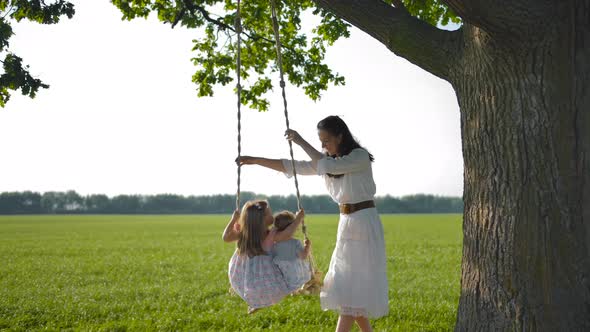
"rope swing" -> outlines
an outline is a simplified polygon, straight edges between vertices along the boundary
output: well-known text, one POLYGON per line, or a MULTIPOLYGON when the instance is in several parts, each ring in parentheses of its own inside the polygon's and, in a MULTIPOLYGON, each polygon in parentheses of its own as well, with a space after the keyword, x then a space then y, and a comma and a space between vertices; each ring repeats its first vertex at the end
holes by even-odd
MULTIPOLYGON (((236 87, 237 93, 238 143, 238 157, 241 157, 241 92, 242 88, 241 83, 241 35, 242 31, 240 7, 240 0, 237 0, 237 9, 235 23, 235 30, 237 34, 237 53, 236 61, 237 83, 236 87)), ((282 94, 286 127, 289 131, 289 121, 283 68, 279 27, 275 0, 270 0, 273 29, 275 40, 275 45, 277 56, 277 65, 279 69, 280 77, 280 85, 282 94)), ((323 277, 322 273, 316 269, 315 261, 310 249, 308 257, 311 275, 311 279, 300 288, 296 293, 309 294, 319 294, 321 288, 323 277)), ((292 145, 292 141, 288 141, 296 193, 298 209, 302 209, 302 205, 292 145)), ((237 166, 237 182, 236 209, 240 209, 240 189, 241 165, 237 166)), ((302 220, 302 231, 304 235, 304 239, 308 240, 307 227, 302 220)))
MULTIPOLYGON (((241 24, 240 5, 240 0, 237 0, 237 10, 235 22, 235 30, 237 33, 237 58, 236 62, 237 82, 236 86, 237 94, 237 138, 238 158, 241 157, 241 93, 242 89, 241 84, 241 36, 242 28, 241 24)), ((237 170, 237 183, 236 206, 236 210, 239 210, 241 205, 240 202, 240 191, 241 169, 241 165, 238 165, 237 170)))

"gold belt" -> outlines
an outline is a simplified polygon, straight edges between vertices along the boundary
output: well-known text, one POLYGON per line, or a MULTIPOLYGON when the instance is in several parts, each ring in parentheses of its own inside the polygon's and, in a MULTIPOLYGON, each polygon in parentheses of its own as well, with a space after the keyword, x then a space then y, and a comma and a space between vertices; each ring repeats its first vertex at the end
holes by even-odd
POLYGON ((368 200, 370 201, 365 201, 357 203, 351 204, 339 204, 340 212, 342 214, 351 214, 360 210, 371 208, 375 207, 375 204, 373 200, 368 200))

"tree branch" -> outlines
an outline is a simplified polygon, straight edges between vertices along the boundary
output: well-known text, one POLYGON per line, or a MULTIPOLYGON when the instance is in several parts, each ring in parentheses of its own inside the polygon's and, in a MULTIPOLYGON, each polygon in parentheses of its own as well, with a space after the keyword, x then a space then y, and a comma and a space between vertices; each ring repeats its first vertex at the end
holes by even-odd
POLYGON ((397 55, 402 57, 442 79, 449 80, 450 71, 454 66, 461 46, 460 41, 461 33, 457 31, 447 31, 439 29, 411 16, 403 9, 393 7, 380 0, 314 0, 318 6, 331 12, 367 33, 382 43, 397 55))
MULTIPOLYGON (((195 11, 198 11, 203 17, 207 21, 216 25, 220 28, 225 30, 229 30, 235 33, 237 33, 235 28, 225 23, 219 19, 213 19, 208 11, 203 7, 196 5, 188 0, 184 0, 183 3, 185 6, 181 10, 173 22, 171 22, 173 29, 180 20, 181 20, 183 15, 185 15, 187 8, 191 14, 195 16, 195 11)), ((266 37, 262 36, 255 32, 250 34, 242 30, 241 33, 252 40, 256 41, 260 41, 260 40, 268 42, 271 45, 275 45, 275 41, 266 37)), ((295 49, 292 48, 281 43, 281 47, 295 52, 295 49)))

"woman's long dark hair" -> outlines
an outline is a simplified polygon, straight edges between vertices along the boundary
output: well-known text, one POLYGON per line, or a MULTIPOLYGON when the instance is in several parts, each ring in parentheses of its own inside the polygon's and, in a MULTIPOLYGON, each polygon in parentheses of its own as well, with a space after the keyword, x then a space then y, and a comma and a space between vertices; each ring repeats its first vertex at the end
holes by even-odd
MULTIPOLYGON (((325 130, 331 135, 336 137, 342 134, 342 140, 338 147, 338 151, 336 155, 330 156, 331 157, 339 157, 347 155, 353 150, 357 148, 362 148, 368 151, 368 150, 362 147, 354 138, 345 122, 341 118, 337 116, 329 116, 318 122, 317 127, 318 130, 325 130)), ((343 177, 343 174, 336 175, 332 174, 326 174, 331 177, 338 178, 343 177)), ((369 158, 372 163, 374 160, 374 156, 369 152, 369 158)))

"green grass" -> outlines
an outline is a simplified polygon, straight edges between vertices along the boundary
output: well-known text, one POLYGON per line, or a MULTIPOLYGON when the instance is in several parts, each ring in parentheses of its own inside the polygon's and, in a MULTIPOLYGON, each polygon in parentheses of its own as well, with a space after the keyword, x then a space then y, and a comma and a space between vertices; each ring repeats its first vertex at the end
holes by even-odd
MULTIPOLYGON (((13 331, 37 330, 128 331, 158 330, 163 331, 260 331, 266 329, 273 331, 334 331, 338 316, 333 312, 321 310, 318 296, 288 297, 279 304, 250 316, 246 314, 246 305, 239 297, 228 295, 227 265, 235 245, 223 243, 219 238, 229 216, 98 216, 0 216, 0 330, 13 331)), ((459 295, 461 243, 461 215, 382 215, 388 260, 390 315, 372 322, 375 331, 450 331, 454 324, 459 295)), ((310 215, 306 219, 317 264, 325 273, 335 242, 337 215, 310 215)))

